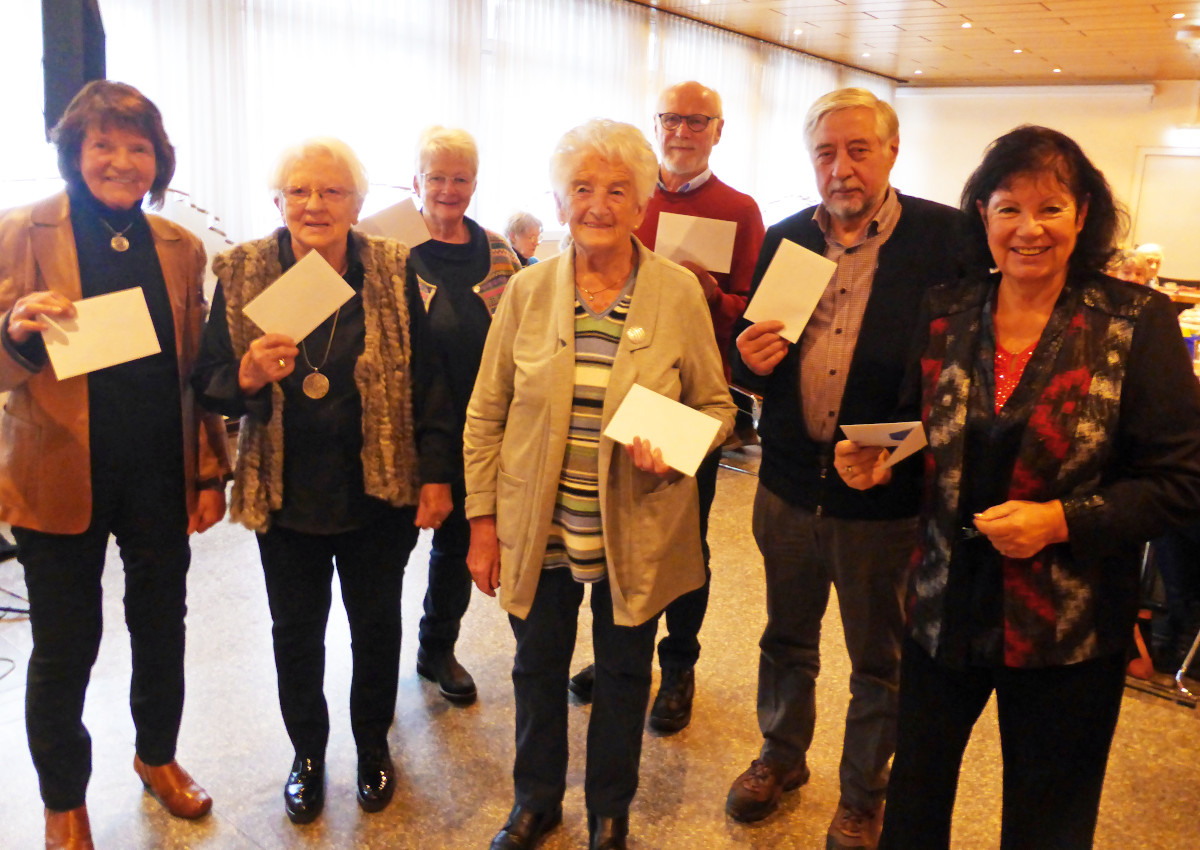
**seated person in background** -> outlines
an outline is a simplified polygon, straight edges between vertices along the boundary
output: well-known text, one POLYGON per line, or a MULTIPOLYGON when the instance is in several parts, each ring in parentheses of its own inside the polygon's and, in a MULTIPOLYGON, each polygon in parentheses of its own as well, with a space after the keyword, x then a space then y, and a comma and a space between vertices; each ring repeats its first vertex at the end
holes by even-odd
POLYGON ((1149 263, 1146 256, 1128 248, 1116 250, 1105 267, 1105 273, 1112 277, 1129 282, 1145 285, 1149 280, 1149 263))
POLYGON ((1148 276, 1146 282, 1149 285, 1157 285, 1160 270, 1163 259, 1163 251, 1161 246, 1156 243, 1143 243, 1136 248, 1136 252, 1144 256, 1148 264, 1148 276))
POLYGON ((542 222, 530 213, 519 211, 512 214, 506 223, 505 232, 506 237, 516 253, 524 267, 538 262, 534 255, 540 241, 543 227, 542 222))

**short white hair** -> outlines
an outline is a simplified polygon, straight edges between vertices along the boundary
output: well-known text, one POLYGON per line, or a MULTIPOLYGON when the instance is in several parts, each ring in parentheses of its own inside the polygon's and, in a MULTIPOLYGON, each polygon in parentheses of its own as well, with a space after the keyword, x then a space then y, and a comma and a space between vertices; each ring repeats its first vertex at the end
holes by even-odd
POLYGON ((298 163, 314 155, 327 155, 346 168, 351 177, 357 202, 361 205, 368 191, 368 180, 366 171, 361 161, 347 144, 334 137, 313 137, 288 147, 280 155, 269 179, 269 189, 275 194, 282 192, 291 173, 298 163))
POLYGON ((432 125, 422 131, 419 138, 416 160, 416 175, 423 175, 434 155, 443 153, 464 159, 469 163, 473 177, 478 177, 479 159, 478 147, 473 136, 465 130, 456 128, 449 128, 439 125, 432 125))
POLYGON ((629 169, 633 177, 635 197, 639 205, 644 207, 654 192, 658 176, 658 162, 652 146, 640 130, 631 124, 604 119, 593 119, 570 130, 558 141, 550 162, 550 183, 559 203, 565 205, 567 191, 578 159, 585 153, 594 153, 613 164, 619 164, 629 169))
POLYGON ((531 230, 541 231, 543 227, 542 222, 529 212, 519 211, 512 214, 506 222, 505 233, 510 242, 515 236, 522 235, 531 230))

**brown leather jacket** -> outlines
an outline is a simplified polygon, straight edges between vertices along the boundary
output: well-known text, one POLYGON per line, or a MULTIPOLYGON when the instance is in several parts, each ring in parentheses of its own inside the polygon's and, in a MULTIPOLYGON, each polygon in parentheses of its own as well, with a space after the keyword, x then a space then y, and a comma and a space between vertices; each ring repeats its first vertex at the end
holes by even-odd
MULTIPOLYGON (((0 391, 11 392, 0 412, 0 521, 48 533, 77 534, 88 529, 92 512, 87 378, 83 375, 58 382, 52 369, 38 369, 0 346, 0 391)), ((194 405, 188 380, 199 345, 206 312, 202 286, 206 254, 194 235, 158 216, 148 216, 173 312, 182 408, 184 460, 189 512, 195 509, 197 482, 226 478, 230 469, 221 417, 200 412, 194 405)), ((12 210, 0 216, 0 310, 6 314, 18 298, 31 291, 46 289, 60 292, 74 302, 83 296, 67 195, 61 193, 29 206, 12 210)))

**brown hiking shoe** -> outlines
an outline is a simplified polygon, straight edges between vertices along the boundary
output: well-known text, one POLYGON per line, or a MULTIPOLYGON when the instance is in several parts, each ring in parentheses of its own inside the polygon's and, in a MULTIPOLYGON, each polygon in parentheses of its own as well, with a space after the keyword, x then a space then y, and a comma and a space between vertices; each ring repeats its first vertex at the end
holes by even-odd
POLYGON ((873 850, 878 846, 882 828, 884 807, 882 802, 874 811, 859 809, 840 802, 828 831, 826 846, 826 850, 873 850))
POLYGON ((753 822, 765 818, 778 808, 783 792, 794 790, 808 781, 810 773, 804 760, 788 771, 761 759, 755 759, 747 770, 735 779, 727 796, 726 813, 739 822, 753 822))

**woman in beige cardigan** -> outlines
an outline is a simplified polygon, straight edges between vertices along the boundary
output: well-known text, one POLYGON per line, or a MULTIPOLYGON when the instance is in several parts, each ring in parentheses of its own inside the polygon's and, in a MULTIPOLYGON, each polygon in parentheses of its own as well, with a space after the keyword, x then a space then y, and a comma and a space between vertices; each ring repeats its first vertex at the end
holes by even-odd
POLYGON ((647 140, 632 126, 598 119, 569 131, 559 142, 550 166, 560 216, 569 226, 574 244, 559 256, 514 276, 494 318, 468 412, 464 444, 471 538, 468 562, 477 586, 490 596, 499 593, 517 639, 513 676, 516 695, 515 807, 490 846, 496 850, 532 847, 561 821, 567 762, 567 682, 584 584, 591 583, 596 674, 585 787, 592 850, 625 848, 629 808, 637 786, 642 726, 651 685, 651 663, 658 615, 671 600, 703 583, 696 482, 666 467, 660 450, 639 439, 625 449, 600 434, 635 382, 719 420, 718 446, 731 428, 733 411, 702 292, 694 275, 648 251, 632 236, 655 186, 657 163, 647 140))

